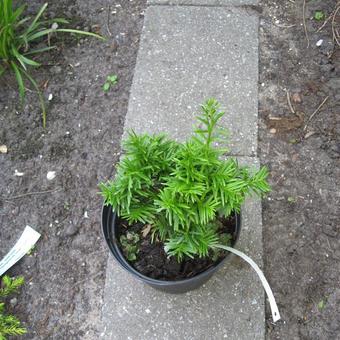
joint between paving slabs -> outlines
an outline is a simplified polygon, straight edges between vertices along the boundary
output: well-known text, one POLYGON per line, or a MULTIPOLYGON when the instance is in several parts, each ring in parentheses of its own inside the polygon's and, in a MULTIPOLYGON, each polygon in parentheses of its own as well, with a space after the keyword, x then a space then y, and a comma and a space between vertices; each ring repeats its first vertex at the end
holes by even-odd
POLYGON ((250 12, 253 14, 262 14, 263 10, 261 6, 257 5, 246 4, 242 5, 238 5, 232 4, 226 5, 220 4, 222 5, 212 4, 181 4, 168 2, 166 3, 148 3, 147 6, 150 7, 175 7, 173 8, 182 7, 196 7, 213 8, 234 9, 247 10, 245 11, 250 12))

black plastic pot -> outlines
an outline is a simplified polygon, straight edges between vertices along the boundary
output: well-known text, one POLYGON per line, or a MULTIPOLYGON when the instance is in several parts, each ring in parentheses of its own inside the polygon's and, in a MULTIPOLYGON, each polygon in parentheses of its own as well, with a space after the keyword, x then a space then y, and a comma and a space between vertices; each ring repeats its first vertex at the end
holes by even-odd
MULTIPOLYGON (((102 213, 102 229, 104 237, 110 250, 114 257, 119 263, 121 266, 138 279, 156 289, 169 293, 184 293, 199 287, 209 280, 212 276, 229 258, 230 253, 219 263, 215 266, 210 268, 203 272, 191 278, 175 281, 166 281, 153 279, 144 275, 143 275, 133 268, 124 257, 120 249, 119 248, 118 241, 115 235, 116 219, 116 214, 110 206, 103 206, 102 213)), ((239 237, 241 226, 241 216, 235 213, 236 223, 235 232, 233 236, 234 241, 233 245, 235 244, 239 237)))

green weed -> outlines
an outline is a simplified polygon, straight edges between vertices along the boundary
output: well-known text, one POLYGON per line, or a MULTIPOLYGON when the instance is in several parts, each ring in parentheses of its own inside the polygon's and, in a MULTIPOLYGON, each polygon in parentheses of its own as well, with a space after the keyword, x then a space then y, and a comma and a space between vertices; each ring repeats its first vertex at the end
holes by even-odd
POLYGON ((55 18, 51 20, 46 20, 42 17, 47 7, 47 3, 42 6, 39 11, 33 19, 22 16, 26 7, 27 6, 23 5, 15 9, 13 7, 12 0, 0 0, 0 77, 8 70, 12 72, 16 79, 18 86, 20 98, 22 104, 25 97, 25 80, 29 81, 37 92, 42 112, 42 119, 43 127, 46 127, 46 112, 45 101, 37 83, 32 77, 29 72, 29 67, 38 67, 42 65, 33 57, 49 50, 56 48, 56 46, 47 46, 35 48, 36 44, 41 41, 44 36, 49 38, 52 33, 60 32, 78 34, 90 36, 102 39, 104 38, 96 34, 73 29, 62 28, 58 28, 59 24, 66 24, 69 22, 63 18, 55 18))
POLYGON ((103 86, 103 88, 102 86, 104 92, 108 92, 112 86, 115 86, 113 85, 117 84, 118 80, 118 76, 116 75, 109 75, 106 80, 106 81, 103 86))
POLYGON ((292 204, 297 202, 297 197, 289 196, 287 199, 288 202, 292 204))
POLYGON ((318 21, 324 20, 325 18, 325 13, 323 11, 317 10, 319 11, 315 11, 314 14, 314 19, 318 21))
POLYGON ((139 235, 137 233, 133 232, 127 232, 127 234, 120 237, 120 242, 123 249, 123 251, 126 257, 129 261, 134 261, 137 259, 137 255, 139 250, 138 247, 138 243, 140 239, 139 235))

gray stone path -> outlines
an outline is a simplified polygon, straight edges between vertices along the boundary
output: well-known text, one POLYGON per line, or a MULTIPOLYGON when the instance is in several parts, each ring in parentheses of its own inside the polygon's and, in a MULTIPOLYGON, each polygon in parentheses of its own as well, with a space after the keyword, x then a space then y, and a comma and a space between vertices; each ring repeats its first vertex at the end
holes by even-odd
POLYGON ((209 97, 214 97, 223 103, 227 113, 224 118, 224 123, 230 129, 232 153, 235 154, 251 156, 255 155, 257 146, 257 108, 258 56, 258 39, 257 35, 258 17, 240 9, 220 7, 151 6, 146 10, 144 26, 130 98, 128 113, 126 119, 126 128, 133 128, 138 132, 143 131, 158 132, 165 131, 176 137, 184 137, 191 133, 195 114, 200 104, 209 97))
POLYGON ((258 4, 258 0, 147 0, 148 4, 153 5, 151 4, 166 5, 183 5, 204 6, 219 6, 240 5, 254 5, 258 4))
MULTIPOLYGON (((214 0, 149 0, 153 5, 146 10, 145 20, 125 124, 125 131, 132 128, 137 132, 155 133, 163 131, 180 140, 185 139, 192 130, 194 115, 203 101, 209 97, 216 97, 227 111, 223 124, 231 130, 231 153, 239 158, 240 162, 255 167, 259 166, 256 156, 257 138, 258 20, 256 12, 240 7, 222 5, 253 3, 258 1, 214 0), (168 3, 179 4, 191 4, 191 6, 167 6, 168 3)), ((133 340, 170 339, 182 340, 229 339, 233 340, 264 339, 265 334, 264 311, 264 292, 255 272, 244 262, 234 256, 203 288, 181 295, 170 295, 159 292, 139 282, 120 268, 111 255, 108 261, 102 320, 103 324, 101 337, 105 339, 133 340)), ((250 197, 242 208, 242 232, 237 248, 250 256, 261 266, 262 262, 262 236, 261 203, 250 197)))

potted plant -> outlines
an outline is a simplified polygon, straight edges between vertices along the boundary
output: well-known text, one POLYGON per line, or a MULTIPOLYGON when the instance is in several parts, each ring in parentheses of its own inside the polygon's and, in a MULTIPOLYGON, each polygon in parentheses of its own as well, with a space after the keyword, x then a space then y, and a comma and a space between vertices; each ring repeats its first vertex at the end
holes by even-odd
POLYGON ((114 180, 100 184, 101 192, 105 200, 102 215, 102 227, 105 238, 113 255, 126 270, 153 287, 170 293, 181 293, 198 287, 208 280, 227 258, 229 246, 234 246, 240 232, 241 206, 248 194, 253 193, 259 196, 269 192, 270 188, 266 180, 269 171, 264 167, 253 173, 248 168, 239 166, 237 160, 224 156, 227 150, 221 146, 227 132, 217 124, 225 112, 220 111, 216 100, 210 98, 202 106, 202 112, 197 118, 199 124, 190 138, 182 144, 163 135, 138 135, 131 131, 123 144, 124 154, 117 167, 117 172, 114 180))

